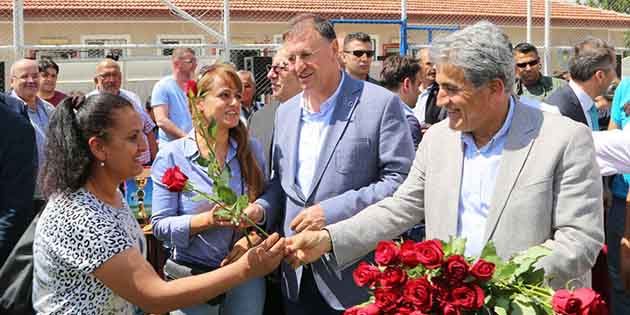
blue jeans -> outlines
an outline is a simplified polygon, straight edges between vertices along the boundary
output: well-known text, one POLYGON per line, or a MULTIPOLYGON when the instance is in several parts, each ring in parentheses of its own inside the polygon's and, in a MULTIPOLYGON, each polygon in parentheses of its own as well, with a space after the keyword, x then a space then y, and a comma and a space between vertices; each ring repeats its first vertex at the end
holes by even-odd
POLYGON ((224 302, 220 305, 213 306, 208 304, 201 304, 171 312, 171 315, 239 315, 243 314, 254 315, 262 315, 264 306, 265 296, 265 283, 264 278, 255 278, 245 283, 226 292, 226 296, 224 302))
POLYGON ((626 294, 619 274, 620 252, 620 241, 623 234, 625 222, 625 199, 614 197, 613 201, 613 205, 609 210, 607 220, 606 242, 608 246, 608 273, 612 285, 610 297, 610 305, 609 307, 611 315, 625 315, 630 314, 630 295, 626 294))

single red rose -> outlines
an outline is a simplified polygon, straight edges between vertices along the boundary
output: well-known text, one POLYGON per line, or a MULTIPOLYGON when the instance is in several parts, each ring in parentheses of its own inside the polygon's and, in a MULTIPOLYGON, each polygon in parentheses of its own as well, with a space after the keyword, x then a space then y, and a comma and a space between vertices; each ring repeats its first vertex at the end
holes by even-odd
POLYGON ((439 240, 428 240, 416 244, 416 249, 419 261, 425 268, 430 269, 434 269, 440 267, 443 261, 444 255, 442 244, 439 240))
POLYGON ((607 308, 604 301, 602 300, 601 296, 592 289, 588 288, 579 288, 572 293, 574 297, 580 300, 581 305, 580 310, 582 315, 607 315, 607 308))
POLYGON ((582 303, 580 299, 573 295, 573 293, 565 289, 557 290, 552 298, 552 307, 555 312, 562 315, 580 315, 581 313, 582 303))
POLYGON ((406 240, 401 244, 400 251, 400 261, 406 266, 410 268, 416 267, 420 262, 417 251, 416 246, 416 242, 410 240, 406 240))
POLYGON ((377 315, 381 314, 381 311, 379 307, 375 304, 369 304, 363 307, 359 307, 357 310, 356 315, 377 315))
POLYGON ((470 274, 476 278, 481 281, 487 281, 491 279, 495 271, 496 267, 494 263, 489 262, 482 259, 479 259, 473 266, 470 271, 470 274))
POLYGON ((354 281, 357 286, 362 287, 367 285, 369 287, 373 287, 375 283, 378 279, 381 273, 378 267, 372 265, 366 262, 361 262, 357 267, 353 273, 353 277, 354 281))
POLYGON ((391 241, 380 241, 377 245, 375 252, 375 260, 377 264, 383 266, 387 266, 396 264, 399 260, 399 249, 395 242, 391 241))
POLYGON ((189 97, 193 97, 197 96, 198 91, 197 88, 197 84, 195 80, 189 80, 185 83, 185 87, 186 95, 189 97))
POLYGON ((174 192, 181 192, 186 185, 188 178, 184 173, 182 173, 178 166, 174 166, 174 167, 167 169, 162 178, 162 183, 166 186, 169 191, 174 192))
POLYGON ((403 300, 411 304, 421 311, 425 312, 429 312, 433 305, 433 292, 431 283, 425 277, 415 279, 410 279, 405 285, 403 291, 403 300))
POLYGON ((457 288, 453 289, 452 294, 453 304, 467 310, 478 310, 483 306, 485 297, 484 293, 482 288, 475 284, 468 284, 457 288))
POLYGON ((399 286, 405 283, 407 279, 407 275, 405 271, 399 267, 387 267, 383 273, 380 276, 378 280, 381 287, 387 288, 391 288, 399 286))
POLYGON ((375 299, 375 304, 381 311, 386 312, 391 311, 397 307, 402 298, 397 290, 389 290, 381 288, 377 288, 374 293, 375 299))
POLYGON ((442 312, 442 314, 445 315, 460 315, 461 313, 461 311, 459 307, 455 305, 451 304, 447 304, 443 307, 442 312))
POLYGON ((459 255, 453 255, 448 258, 444 265, 443 273, 445 278, 449 285, 454 286, 459 286, 468 275, 470 266, 463 256, 459 255))

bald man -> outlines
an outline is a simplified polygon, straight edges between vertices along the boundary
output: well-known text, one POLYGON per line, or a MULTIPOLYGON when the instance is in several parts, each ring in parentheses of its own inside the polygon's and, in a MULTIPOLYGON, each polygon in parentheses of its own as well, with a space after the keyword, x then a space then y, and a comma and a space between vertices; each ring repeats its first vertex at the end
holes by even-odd
POLYGON ((119 64, 114 60, 107 58, 98 63, 96 69, 96 73, 94 79, 96 89, 86 95, 89 96, 101 93, 108 93, 121 96, 129 101, 133 105, 135 110, 139 112, 143 121, 143 136, 148 148, 141 157, 143 165, 149 165, 154 158, 157 151, 157 144, 154 130, 156 126, 152 119, 143 108, 141 100, 135 93, 121 88, 122 80, 122 73, 119 64))
MULTIPOLYGON (((35 136, 37 153, 38 170, 41 170, 46 160, 45 150, 46 138, 49 123, 49 119, 54 111, 54 107, 49 103, 38 97, 39 82, 40 76, 38 64, 35 60, 25 59, 16 61, 11 67, 10 72, 11 77, 10 81, 12 90, 11 96, 20 100, 25 108, 30 122, 35 132, 35 136)), ((35 190, 34 199, 36 212, 45 205, 45 201, 38 184, 35 190)))

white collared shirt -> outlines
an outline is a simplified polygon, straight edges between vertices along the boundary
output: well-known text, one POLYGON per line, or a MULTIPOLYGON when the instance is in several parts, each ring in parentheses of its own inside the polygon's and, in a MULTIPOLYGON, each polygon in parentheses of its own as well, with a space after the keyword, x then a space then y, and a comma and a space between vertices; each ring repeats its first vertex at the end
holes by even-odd
POLYGON ((630 127, 621 130, 597 131, 593 133, 593 138, 595 149, 597 163, 598 163, 602 176, 607 176, 615 174, 621 174, 630 173, 630 127))
POLYGON ((419 96, 415 107, 413 110, 415 116, 421 124, 425 121, 425 117, 426 105, 428 98, 430 94, 430 89, 432 85, 437 83, 432 83, 434 84, 430 85, 423 90, 421 90, 421 94, 419 96))
POLYGON ((592 98, 576 83, 572 79, 569 83, 569 85, 573 91, 576 95, 579 101, 587 121, 588 125, 591 129, 593 128, 590 111, 591 107, 594 106, 594 102, 592 98))

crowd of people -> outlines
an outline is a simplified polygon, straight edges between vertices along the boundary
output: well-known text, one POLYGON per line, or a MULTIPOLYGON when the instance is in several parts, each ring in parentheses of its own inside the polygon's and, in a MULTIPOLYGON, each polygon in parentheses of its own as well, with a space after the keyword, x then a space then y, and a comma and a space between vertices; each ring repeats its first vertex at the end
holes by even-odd
POLYGON ((0 219, 0 278, 13 273, 25 248, 32 253, 29 277, 11 278, 33 290, 3 298, 0 308, 16 307, 18 299, 31 298, 25 308, 40 314, 288 314, 337 314, 368 299, 368 292, 354 284, 352 273, 360 260, 369 259, 378 241, 399 238, 448 240, 451 235, 467 239, 466 255, 477 256, 488 241, 494 241, 498 255, 505 258, 536 245, 546 245, 553 253, 540 262, 552 288, 564 287, 570 280, 594 287, 608 297, 611 314, 630 314, 630 213, 627 209, 630 176, 617 174, 630 173, 630 135, 625 132, 630 113, 630 79, 618 80, 615 50, 604 41, 591 36, 576 44, 569 61, 568 78, 544 77, 537 48, 526 42, 513 46, 506 34, 490 22, 479 22, 440 39, 413 56, 391 56, 385 59, 378 80, 369 75, 375 53, 369 34, 352 32, 339 41, 331 22, 316 15, 302 14, 292 19, 267 72, 273 100, 266 103, 258 101, 254 74, 220 62, 199 67, 193 49, 177 48, 172 54, 172 73, 156 83, 147 107, 134 92, 122 88, 122 70, 114 59, 104 59, 95 66, 94 90, 82 96, 55 90, 59 66, 49 59, 16 61, 11 67, 11 92, 0 97, 0 219), (237 224, 216 215, 217 207, 190 191, 175 192, 161 181, 170 168, 177 166, 197 188, 212 194, 214 184, 207 171, 211 158, 229 171, 228 186, 239 196, 247 196, 246 220, 237 224), (169 256, 160 275, 146 259, 147 241, 125 198, 120 184, 149 168, 153 183, 151 224, 153 236, 162 242, 169 256), (266 230, 271 236, 241 230, 250 220, 266 230), (209 141, 204 136, 210 122, 216 123, 215 136, 209 141), (192 79, 196 92, 186 91, 192 79), (600 255, 608 261, 595 267, 600 255))

